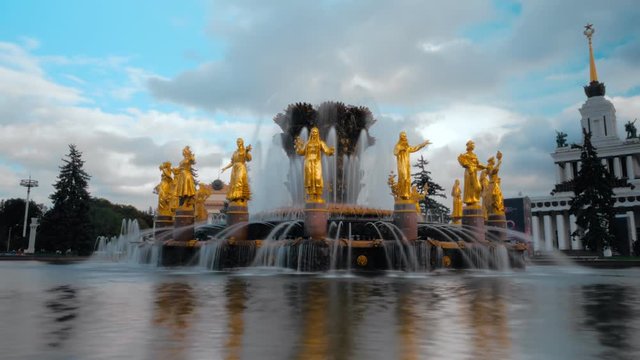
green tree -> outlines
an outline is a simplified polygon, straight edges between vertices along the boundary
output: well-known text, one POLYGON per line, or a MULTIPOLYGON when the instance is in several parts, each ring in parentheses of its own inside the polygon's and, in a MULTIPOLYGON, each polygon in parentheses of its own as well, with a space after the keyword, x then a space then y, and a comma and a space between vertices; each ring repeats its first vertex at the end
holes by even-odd
MULTIPOLYGON (((3 241, 0 247, 0 251, 6 250, 9 233, 9 229, 11 226, 11 233, 10 250, 25 249, 28 245, 28 238, 30 219, 28 220, 27 229, 27 237, 23 239, 22 234, 24 222, 25 200, 16 198, 0 201, 0 237, 3 241)), ((34 217, 41 218, 43 211, 43 205, 37 205, 34 201, 29 201, 29 218, 34 217)))
POLYGON ((99 198, 92 198, 89 202, 89 216, 92 226, 92 238, 95 239, 99 236, 117 236, 120 232, 123 219, 137 219, 139 225, 141 229, 146 229, 151 227, 153 223, 153 215, 140 211, 133 206, 127 205, 114 204, 105 199, 99 198))
POLYGON ((591 142, 591 133, 583 129, 584 142, 582 146, 578 145, 573 146, 581 149, 581 168, 574 180, 574 196, 570 202, 570 213, 576 215, 576 223, 579 228, 571 236, 582 236, 582 241, 586 248, 593 251, 602 252, 603 248, 612 245, 614 238, 612 229, 614 217, 614 196, 613 189, 615 182, 615 178, 600 161, 596 149, 591 142))
POLYGON ((434 217, 440 219, 445 223, 449 221, 450 215, 450 209, 436 201, 434 197, 446 198, 443 187, 433 181, 431 177, 431 172, 427 169, 428 161, 421 155, 417 162, 413 166, 419 170, 419 172, 412 174, 413 180, 411 185, 416 186, 418 191, 423 197, 419 202, 423 213, 429 212, 434 217))
POLYGON ((82 153, 78 151, 74 145, 70 144, 67 159, 63 159, 64 164, 60 168, 58 179, 54 185, 55 191, 50 197, 53 203, 53 208, 44 215, 40 231, 41 243, 44 248, 51 251, 59 250, 65 252, 68 248, 80 255, 87 255, 92 252, 94 240, 94 233, 89 214, 90 195, 87 189, 90 177, 83 169, 82 153))

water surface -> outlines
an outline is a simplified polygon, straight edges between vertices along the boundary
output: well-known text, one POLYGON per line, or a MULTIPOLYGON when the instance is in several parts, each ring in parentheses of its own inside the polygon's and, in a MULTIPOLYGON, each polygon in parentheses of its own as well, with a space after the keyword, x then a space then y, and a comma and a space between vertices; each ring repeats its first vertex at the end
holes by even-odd
POLYGON ((0 262, 0 348, 4 359, 440 359, 640 359, 640 269, 620 270, 598 270, 575 267, 529 267, 525 272, 439 272, 427 274, 394 273, 374 277, 308 274, 304 275, 261 269, 222 273, 186 268, 166 269, 120 264, 88 263, 69 265, 53 265, 34 262, 0 262))

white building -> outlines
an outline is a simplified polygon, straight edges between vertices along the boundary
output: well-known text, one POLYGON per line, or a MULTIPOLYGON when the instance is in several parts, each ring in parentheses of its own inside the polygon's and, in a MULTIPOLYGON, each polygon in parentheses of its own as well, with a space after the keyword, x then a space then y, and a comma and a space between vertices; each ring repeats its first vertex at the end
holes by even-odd
MULTIPOLYGON (((605 85, 598 81, 591 42, 592 29, 589 25, 585 33, 589 39, 590 61, 590 84, 585 87, 586 100, 579 110, 581 115, 581 127, 592 132, 592 142, 603 164, 619 179, 618 186, 614 188, 616 217, 616 239, 622 253, 626 254, 637 237, 636 219, 640 214, 640 139, 636 138, 620 139, 618 135, 618 127, 615 108, 611 102, 605 98, 605 85), (627 186, 627 182, 634 186, 627 186)), ((580 149, 573 149, 567 145, 557 148, 551 155, 555 164, 556 172, 556 184, 550 196, 531 197, 532 229, 534 251, 567 250, 582 250, 583 246, 578 238, 569 236, 577 229, 575 215, 569 215, 569 201, 574 195, 571 181, 577 174, 580 168, 580 149)))

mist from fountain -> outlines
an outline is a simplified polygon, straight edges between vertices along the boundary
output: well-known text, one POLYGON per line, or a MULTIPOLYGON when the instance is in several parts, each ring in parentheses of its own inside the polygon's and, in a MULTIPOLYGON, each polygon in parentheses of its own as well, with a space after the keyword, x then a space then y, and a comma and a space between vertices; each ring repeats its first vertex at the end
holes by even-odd
POLYGON ((121 227, 120 235, 112 237, 99 236, 96 240, 95 246, 95 250, 91 258, 94 261, 109 261, 146 264, 157 264, 160 256, 160 250, 153 246, 153 229, 148 229, 141 232, 137 220, 123 219, 121 227))

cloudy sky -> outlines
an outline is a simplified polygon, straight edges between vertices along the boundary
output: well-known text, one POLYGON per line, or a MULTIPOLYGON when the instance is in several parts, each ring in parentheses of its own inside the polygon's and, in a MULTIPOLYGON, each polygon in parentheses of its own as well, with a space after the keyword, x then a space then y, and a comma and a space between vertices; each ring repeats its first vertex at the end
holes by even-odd
POLYGON ((369 106, 378 120, 372 131, 382 144, 392 143, 399 130, 407 130, 413 143, 428 137, 434 144, 421 153, 431 162, 434 178, 448 188, 462 172, 455 159, 468 139, 476 139, 478 157, 485 159, 500 149, 505 155, 502 174, 505 196, 549 194, 554 175, 550 154, 555 148, 555 130, 567 131, 570 142, 579 141, 579 106, 586 100, 582 88, 588 81, 588 47, 582 31, 587 21, 596 25, 594 44, 599 77, 607 86, 607 95, 616 105, 621 137, 623 123, 640 116, 640 11, 636 1, 545 0, 531 1, 375 1, 371 0, 283 1, 67 1, 7 0, 0 3, 0 198, 23 197, 25 192, 18 182, 30 175, 41 183, 32 193, 35 201, 46 203, 70 142, 83 152, 92 195, 145 209, 155 205, 154 186, 159 180, 158 164, 166 160, 178 163, 182 146, 191 145, 197 157, 199 180, 209 182, 218 177, 220 166, 227 162, 239 135, 249 143, 267 143, 278 130, 271 118, 291 102, 304 101, 317 104, 328 99, 369 106))

